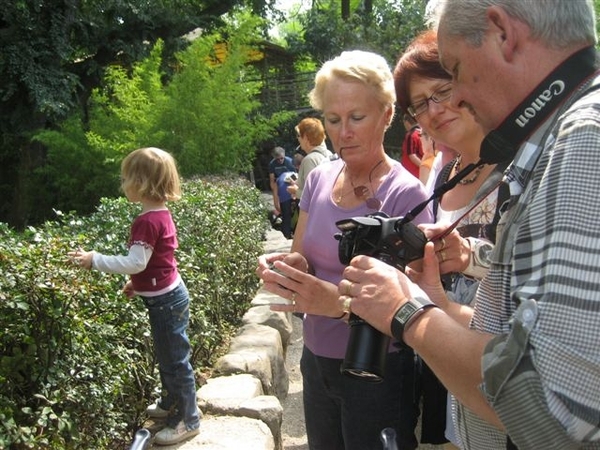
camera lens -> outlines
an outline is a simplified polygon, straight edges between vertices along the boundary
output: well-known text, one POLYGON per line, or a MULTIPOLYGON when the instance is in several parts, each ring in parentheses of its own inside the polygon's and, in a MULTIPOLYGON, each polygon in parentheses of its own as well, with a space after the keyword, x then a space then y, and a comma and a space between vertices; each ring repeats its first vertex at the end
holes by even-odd
POLYGON ((371 382, 379 382, 383 380, 385 369, 385 365, 390 338, 377 330, 355 314, 351 314, 349 319, 350 331, 349 341, 347 347, 345 357, 341 368, 341 372, 346 375, 358 378, 371 382))

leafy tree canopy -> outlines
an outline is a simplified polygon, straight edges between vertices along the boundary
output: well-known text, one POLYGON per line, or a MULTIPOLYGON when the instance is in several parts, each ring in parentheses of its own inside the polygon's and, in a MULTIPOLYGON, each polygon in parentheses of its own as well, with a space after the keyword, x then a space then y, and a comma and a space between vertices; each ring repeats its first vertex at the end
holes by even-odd
POLYGON ((203 174, 239 173, 251 170, 258 143, 272 136, 276 127, 290 115, 281 111, 269 116, 261 114, 256 96, 262 86, 252 66, 247 64, 250 57, 260 52, 255 46, 262 21, 254 16, 241 12, 226 16, 225 24, 211 33, 204 33, 188 47, 175 55, 172 75, 167 83, 162 83, 164 44, 159 40, 148 57, 135 64, 129 72, 117 64, 108 68, 102 86, 94 90, 90 98, 86 120, 79 114, 73 114, 57 128, 44 130, 35 134, 36 141, 42 142, 48 150, 45 164, 35 172, 35 205, 46 214, 53 209, 90 212, 101 198, 118 195, 120 162, 127 153, 138 147, 157 146, 171 152, 177 159, 183 176, 188 177, 203 174), (216 55, 216 48, 224 54, 216 55))
POLYGON ((88 98, 92 91, 100 85, 107 67, 119 67, 129 72, 136 63, 148 55, 159 38, 164 42, 163 77, 169 77, 173 55, 190 43, 181 37, 198 28, 208 32, 223 24, 222 18, 225 13, 248 5, 256 15, 265 16, 273 9, 274 0, 35 0, 0 1, 0 136, 0 220, 19 226, 31 219, 28 191, 37 187, 30 185, 29 176, 34 169, 45 164, 46 148, 31 141, 31 135, 41 129, 53 129, 75 111, 79 111, 83 122, 88 120, 88 98))
POLYGON ((116 62, 127 67, 147 53, 150 46, 159 38, 175 48, 181 45, 180 37, 198 27, 209 28, 219 21, 220 16, 244 1, 240 0, 165 0, 148 2, 144 0, 91 0, 83 2, 72 0, 19 0, 3 3, 0 24, 0 76, 3 81, 0 91, 0 100, 12 126, 17 130, 29 123, 32 112, 42 116, 44 120, 64 117, 78 101, 77 91, 90 89, 99 82, 103 68, 116 62))
POLYGON ((312 8, 294 18, 282 28, 284 38, 292 52, 302 55, 308 55, 319 63, 329 59, 344 50, 355 49, 370 50, 381 54, 392 64, 415 35, 425 28, 424 14, 427 0, 396 0, 350 1, 340 2, 336 0, 322 0, 314 2, 312 8))

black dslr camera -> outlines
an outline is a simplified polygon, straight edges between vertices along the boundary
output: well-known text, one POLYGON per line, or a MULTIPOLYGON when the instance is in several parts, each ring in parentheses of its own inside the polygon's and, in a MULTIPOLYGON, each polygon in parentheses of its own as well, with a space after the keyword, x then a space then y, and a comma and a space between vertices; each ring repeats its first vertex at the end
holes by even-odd
MULTIPOLYGON (((379 212, 368 216, 356 217, 336 222, 336 226, 342 231, 334 236, 339 242, 338 250, 340 263, 348 265, 354 256, 365 255, 374 257, 402 271, 409 262, 422 258, 424 249, 427 239, 422 231, 411 222, 406 222, 403 217, 391 217, 379 212)), ((344 374, 356 377, 373 382, 382 381, 384 373, 389 337, 381 333, 356 315, 351 313, 349 320, 350 335, 345 357, 341 369, 344 374)))
POLYGON ((341 264, 348 265, 354 256, 365 255, 374 257, 402 271, 409 262, 422 258, 424 249, 427 239, 421 230, 411 222, 403 223, 403 217, 389 217, 385 213, 380 212, 370 215, 352 218, 336 222, 336 226, 342 231, 334 236, 339 242, 338 251, 341 264))
MULTIPOLYGON (((355 255, 368 255, 381 260, 402 271, 408 263, 422 257, 427 240, 423 233, 411 222, 432 200, 441 198, 443 194, 453 188, 470 173, 484 164, 497 164, 512 159, 516 153, 516 147, 512 141, 505 139, 501 131, 493 130, 484 140, 481 147, 479 161, 468 165, 452 178, 434 189, 430 197, 416 206, 403 217, 390 217, 381 213, 339 221, 335 224, 342 231, 335 236, 340 241, 338 250, 340 262, 347 265, 355 255)), ((349 341, 342 369, 342 373, 371 381, 382 381, 389 338, 376 330, 359 317, 351 313, 349 323, 351 327, 349 341)))

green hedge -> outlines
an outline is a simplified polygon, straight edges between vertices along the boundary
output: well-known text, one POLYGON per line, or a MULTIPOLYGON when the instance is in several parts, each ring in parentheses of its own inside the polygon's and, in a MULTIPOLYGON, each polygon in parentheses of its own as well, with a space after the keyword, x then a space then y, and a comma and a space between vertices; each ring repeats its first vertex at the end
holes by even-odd
MULTIPOLYGON (((126 447, 134 430, 141 425, 146 404, 157 394, 158 376, 152 354, 152 345, 146 311, 139 299, 128 299, 120 292, 126 277, 79 270, 68 261, 67 251, 79 247, 124 255, 130 224, 140 208, 120 198, 102 201, 96 213, 85 218, 57 212, 58 220, 18 233, 0 223, 0 387, 0 448, 73 449, 113 449, 126 447)), ((244 180, 204 179, 184 183, 184 199, 169 205, 178 227, 179 248, 176 255, 181 273, 190 291, 191 307, 190 339, 193 347, 193 364, 198 376, 212 365, 241 319, 258 287, 258 280, 254 274, 257 256, 262 252, 264 234, 268 225, 260 192, 244 180)))

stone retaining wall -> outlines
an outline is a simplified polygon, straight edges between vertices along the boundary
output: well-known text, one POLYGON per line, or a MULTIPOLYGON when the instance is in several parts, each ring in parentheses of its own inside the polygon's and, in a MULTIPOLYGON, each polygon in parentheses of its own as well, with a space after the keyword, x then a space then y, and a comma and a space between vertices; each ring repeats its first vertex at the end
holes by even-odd
MULTIPOLYGON (((274 295, 260 288, 252 302, 251 306, 243 318, 243 324, 232 340, 227 354, 220 358, 215 365, 213 375, 198 391, 198 404, 203 414, 200 434, 189 440, 173 446, 153 446, 152 449, 176 450, 282 450, 281 428, 283 413, 282 402, 288 394, 289 381, 286 366, 286 352, 292 332, 291 313, 272 312, 268 305, 274 295)), ((288 251, 290 241, 286 241, 278 231, 267 235, 266 251, 288 251)), ((158 430, 159 424, 150 422, 146 426, 152 431, 158 430)))
MULTIPOLYGON (((228 353, 217 361, 213 377, 198 391, 199 406, 207 418, 202 422, 204 437, 199 440, 214 439, 204 434, 204 430, 211 426, 211 419, 218 416, 221 423, 220 427, 225 435, 215 436, 215 443, 219 443, 219 449, 241 449, 240 444, 244 443, 243 448, 257 450, 282 450, 281 429, 283 410, 281 403, 288 394, 289 381, 285 363, 286 350, 292 333, 291 315, 287 313, 271 312, 267 304, 269 294, 259 290, 252 306, 243 318, 243 325, 232 341, 228 353), (235 427, 241 418, 246 420, 247 426, 241 435, 235 427), (230 447, 222 444, 229 438, 236 444, 230 447), (235 421, 228 426, 230 419, 235 421)), ((201 446, 193 448, 214 448, 201 446)))

